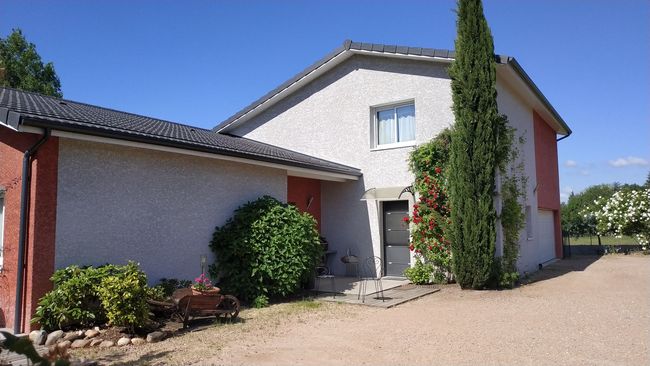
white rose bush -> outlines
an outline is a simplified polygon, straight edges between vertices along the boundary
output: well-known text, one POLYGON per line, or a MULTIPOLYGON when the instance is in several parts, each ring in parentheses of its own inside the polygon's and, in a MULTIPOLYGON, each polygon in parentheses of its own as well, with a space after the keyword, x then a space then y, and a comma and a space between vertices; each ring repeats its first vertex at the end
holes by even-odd
MULTIPOLYGON (((624 235, 634 236, 643 249, 647 251, 650 238, 650 189, 637 189, 633 190, 622 190, 615 193, 608 199, 600 198, 594 202, 598 208, 592 214, 595 218, 597 223, 596 228, 600 235, 611 234, 619 238, 624 235)), ((588 213, 586 217, 591 216, 588 213)))

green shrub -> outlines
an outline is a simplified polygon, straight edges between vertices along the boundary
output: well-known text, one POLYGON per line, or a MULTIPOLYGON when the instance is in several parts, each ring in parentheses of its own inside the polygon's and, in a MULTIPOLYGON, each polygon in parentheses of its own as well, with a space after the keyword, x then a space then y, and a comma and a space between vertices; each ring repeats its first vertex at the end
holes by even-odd
POLYGON ((108 320, 117 325, 131 326, 140 323, 144 313, 145 320, 148 313, 146 302, 146 297, 157 297, 162 292, 146 287, 146 276, 134 262, 125 266, 107 265, 96 267, 86 267, 70 266, 56 271, 51 278, 54 288, 40 299, 33 322, 38 323, 46 330, 58 329, 72 327, 87 327, 103 324, 108 320), (138 300, 132 300, 135 296, 138 300))
POLYGON ((90 326, 106 322, 106 314, 101 304, 97 290, 102 279, 112 275, 118 271, 118 267, 111 265, 97 267, 86 267, 70 266, 56 271, 51 278, 54 289, 41 298, 32 321, 40 323, 43 328, 47 330, 76 326, 90 326))
POLYGON ((223 291, 236 294, 243 301, 250 301, 261 295, 269 297, 289 295, 299 289, 301 283, 310 276, 322 253, 322 248, 316 228, 316 221, 309 214, 299 212, 295 206, 284 204, 269 196, 265 196, 255 201, 247 203, 236 210, 233 217, 222 227, 216 227, 210 246, 216 256, 217 262, 210 267, 211 276, 220 280, 219 285, 223 291))
POLYGON ((513 288, 519 280, 519 273, 516 271, 512 272, 501 272, 500 274, 499 283, 499 287, 504 288, 513 288))
POLYGON ((122 267, 118 273, 112 276, 107 277, 102 280, 98 291, 102 306, 105 310, 110 325, 125 326, 132 330, 137 327, 143 326, 148 318, 149 309, 146 300, 149 293, 146 275, 139 268, 137 264, 133 262, 129 262, 126 266, 122 267))
POLYGON ((422 285, 431 283, 431 278, 433 274, 434 269, 432 265, 423 263, 419 258, 416 258, 416 262, 414 266, 408 268, 404 271, 404 275, 414 284, 418 285, 422 285))
POLYGON ((174 291, 178 289, 191 287, 193 281, 187 280, 181 280, 173 278, 169 279, 163 277, 159 282, 154 288, 162 291, 163 297, 167 297, 171 296, 174 291))
POLYGON ((261 308, 268 307, 269 305, 269 300, 267 296, 263 295, 259 295, 252 301, 251 306, 254 308, 261 308))

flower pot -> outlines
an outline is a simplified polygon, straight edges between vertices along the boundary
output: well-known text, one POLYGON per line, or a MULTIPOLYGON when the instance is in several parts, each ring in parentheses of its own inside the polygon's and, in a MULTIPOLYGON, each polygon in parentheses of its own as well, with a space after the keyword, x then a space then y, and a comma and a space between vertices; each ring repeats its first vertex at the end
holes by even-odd
POLYGON ((216 287, 210 288, 212 289, 202 290, 196 289, 192 287, 192 294, 195 295, 214 296, 218 295, 220 291, 220 288, 216 287))

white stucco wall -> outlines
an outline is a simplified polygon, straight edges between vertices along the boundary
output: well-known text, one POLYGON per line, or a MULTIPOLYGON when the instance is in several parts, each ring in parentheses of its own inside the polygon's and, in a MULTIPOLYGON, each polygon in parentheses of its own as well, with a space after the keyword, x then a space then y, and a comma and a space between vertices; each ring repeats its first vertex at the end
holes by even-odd
POLYGON ((371 150, 372 106, 409 100, 414 100, 416 112, 416 140, 418 144, 428 141, 453 122, 450 82, 444 64, 363 56, 353 57, 235 130, 235 134, 359 168, 364 175, 359 181, 343 183, 322 182, 322 231, 333 249, 338 251, 337 259, 331 262, 336 273, 341 273, 345 269, 338 259, 348 248, 355 254, 364 257, 372 255, 382 255, 380 222, 377 202, 359 200, 366 189, 381 187, 407 186, 413 183, 413 175, 408 171, 407 158, 413 147, 405 147, 387 150, 371 150))
POLYGON ((215 227, 224 224, 238 206, 263 195, 270 195, 286 202, 286 172, 282 170, 193 156, 60 138, 59 153, 55 266, 59 268, 72 264, 85 265, 98 265, 108 263, 121 264, 131 260, 138 261, 147 274, 150 282, 155 283, 161 278, 194 279, 200 272, 200 256, 207 255, 209 264, 214 261, 208 245, 215 227))
MULTIPOLYGON (((337 249, 340 257, 349 248, 359 256, 382 255, 381 238, 381 220, 378 202, 363 202, 358 200, 366 189, 376 187, 408 186, 414 179, 408 170, 407 159, 412 147, 373 151, 371 145, 372 106, 414 99, 416 111, 416 144, 428 141, 454 122, 450 83, 445 64, 356 55, 233 131, 235 134, 360 168, 364 176, 357 182, 340 183, 322 182, 322 229, 332 248, 337 249)), ((522 136, 524 143, 520 146, 519 161, 512 165, 522 163, 528 180, 525 204, 531 206, 533 227, 537 225, 537 201, 534 189, 536 185, 534 139, 532 109, 507 86, 498 79, 498 104, 501 112, 508 115, 510 123, 516 130, 516 141, 522 136)), ((535 234, 529 241, 524 229, 522 233, 520 271, 536 271, 539 251, 535 234)), ((343 266, 336 260, 332 263, 335 272, 343 272, 343 266)))
POLYGON ((537 270, 539 261, 540 250, 538 246, 537 223, 537 199, 535 189, 537 185, 536 178, 535 151, 535 145, 532 108, 525 103, 508 85, 498 81, 497 86, 498 95, 497 100, 500 112, 506 114, 510 125, 516 129, 514 138, 519 150, 518 160, 511 163, 511 167, 523 166, 523 172, 517 168, 517 174, 524 173, 527 178, 524 207, 531 206, 532 238, 528 238, 526 228, 521 232, 520 243, 520 257, 518 261, 519 272, 533 272, 537 270), (524 144, 519 144, 521 137, 524 144))

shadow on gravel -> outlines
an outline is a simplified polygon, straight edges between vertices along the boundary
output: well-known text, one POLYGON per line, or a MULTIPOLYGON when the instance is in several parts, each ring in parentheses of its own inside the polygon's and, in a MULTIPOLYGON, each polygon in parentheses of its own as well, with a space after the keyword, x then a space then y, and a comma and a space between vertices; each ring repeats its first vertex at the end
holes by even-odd
POLYGON ((96 359, 94 361, 101 365, 111 363, 109 364, 126 365, 141 365, 145 364, 150 365, 164 365, 168 364, 163 360, 166 360, 168 355, 172 353, 171 351, 161 351, 157 352, 149 352, 143 355, 137 360, 131 361, 126 361, 122 359, 128 353, 115 353, 103 356, 96 359))
POLYGON ((592 255, 575 255, 569 258, 563 259, 551 264, 523 279, 520 284, 524 285, 547 280, 561 276, 571 272, 579 272, 583 271, 595 262, 599 260, 602 256, 592 255))

